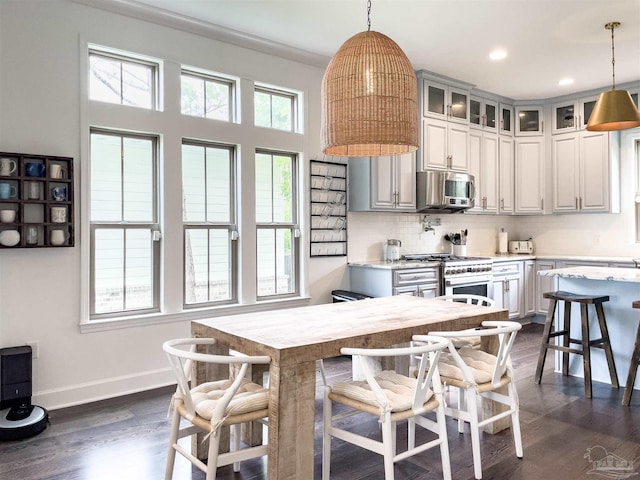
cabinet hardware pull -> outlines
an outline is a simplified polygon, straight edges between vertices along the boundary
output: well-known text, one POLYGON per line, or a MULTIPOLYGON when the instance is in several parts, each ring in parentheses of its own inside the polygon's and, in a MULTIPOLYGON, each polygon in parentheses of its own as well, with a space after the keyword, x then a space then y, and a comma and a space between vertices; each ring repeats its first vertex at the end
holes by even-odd
POLYGON ((579 198, 575 197, 575 205, 577 211, 578 208, 578 199, 579 198))
POLYGON ((582 208, 582 199, 583 198, 579 197, 579 210, 582 210, 583 206, 582 208))

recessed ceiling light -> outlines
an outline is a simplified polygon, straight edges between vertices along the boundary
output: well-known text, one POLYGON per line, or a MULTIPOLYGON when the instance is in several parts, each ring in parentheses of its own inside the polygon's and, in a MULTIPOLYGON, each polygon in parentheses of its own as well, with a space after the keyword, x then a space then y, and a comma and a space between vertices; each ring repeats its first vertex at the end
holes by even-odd
POLYGON ((501 60, 507 57, 507 53, 505 50, 501 49, 497 49, 493 51, 492 51, 489 56, 491 60, 501 60))
POLYGON ((574 80, 571 78, 564 78, 560 80, 559 79, 558 85, 561 86, 566 86, 570 85, 574 83, 574 80))

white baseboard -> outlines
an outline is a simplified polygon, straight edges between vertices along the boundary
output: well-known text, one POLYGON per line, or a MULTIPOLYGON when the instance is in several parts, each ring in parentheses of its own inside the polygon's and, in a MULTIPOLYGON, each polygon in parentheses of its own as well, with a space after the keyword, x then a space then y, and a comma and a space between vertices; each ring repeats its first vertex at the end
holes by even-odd
POLYGON ((44 407, 49 410, 53 410, 92 402, 153 389, 169 385, 175 384, 175 376, 169 368, 165 368, 132 375, 121 376, 94 382, 72 385, 57 389, 46 390, 34 393, 32 397, 32 403, 44 407))

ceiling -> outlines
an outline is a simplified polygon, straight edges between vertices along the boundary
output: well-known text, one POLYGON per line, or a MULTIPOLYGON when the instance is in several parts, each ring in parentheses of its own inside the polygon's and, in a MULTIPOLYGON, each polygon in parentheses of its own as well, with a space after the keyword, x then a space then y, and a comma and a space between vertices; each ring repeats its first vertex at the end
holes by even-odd
MULTIPOLYGON (((610 21, 621 21, 621 26, 615 30, 615 71, 617 84, 640 80, 640 0, 372 0, 371 29, 390 36, 405 52, 416 70, 424 69, 473 84, 479 89, 499 94, 516 100, 549 98, 612 85, 611 35, 603 26, 610 21), (489 60, 489 53, 498 46, 508 52, 507 58, 499 62, 489 60), (557 84, 564 77, 574 78, 572 85, 562 87, 557 84)), ((367 29, 367 0, 105 0, 119 4, 126 3, 153 9, 155 14, 184 17, 204 28, 232 30, 247 39, 266 41, 289 46, 289 52, 301 50, 315 55, 315 63, 324 67, 343 42, 353 35, 367 29)))

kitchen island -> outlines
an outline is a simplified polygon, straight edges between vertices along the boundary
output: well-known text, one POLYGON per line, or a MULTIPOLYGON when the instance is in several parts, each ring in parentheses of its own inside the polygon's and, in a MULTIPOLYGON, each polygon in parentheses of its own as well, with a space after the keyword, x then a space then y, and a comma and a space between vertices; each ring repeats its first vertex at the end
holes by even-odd
MULTIPOLYGON (((539 271, 540 276, 555 277, 555 289, 585 295, 607 295, 611 299, 603 304, 610 340, 620 384, 624 385, 628 374, 640 313, 632 308, 632 302, 640 299, 640 269, 585 266, 539 271)), ((600 349, 591 349, 592 380, 610 384, 610 379, 604 352, 600 349)), ((583 377, 582 359, 576 355, 570 355, 569 364, 569 375, 583 377)), ((571 326, 571 338, 581 338, 580 322, 574 321, 571 326)), ((599 333, 595 312, 590 308, 589 313, 590 328, 599 333)), ((579 305, 573 304, 572 318, 580 318, 579 305)), ((560 371, 561 353, 555 352, 556 371, 560 371)), ((557 309, 555 322, 562 309, 557 309)), ((640 388, 637 381, 635 389, 640 388)))

